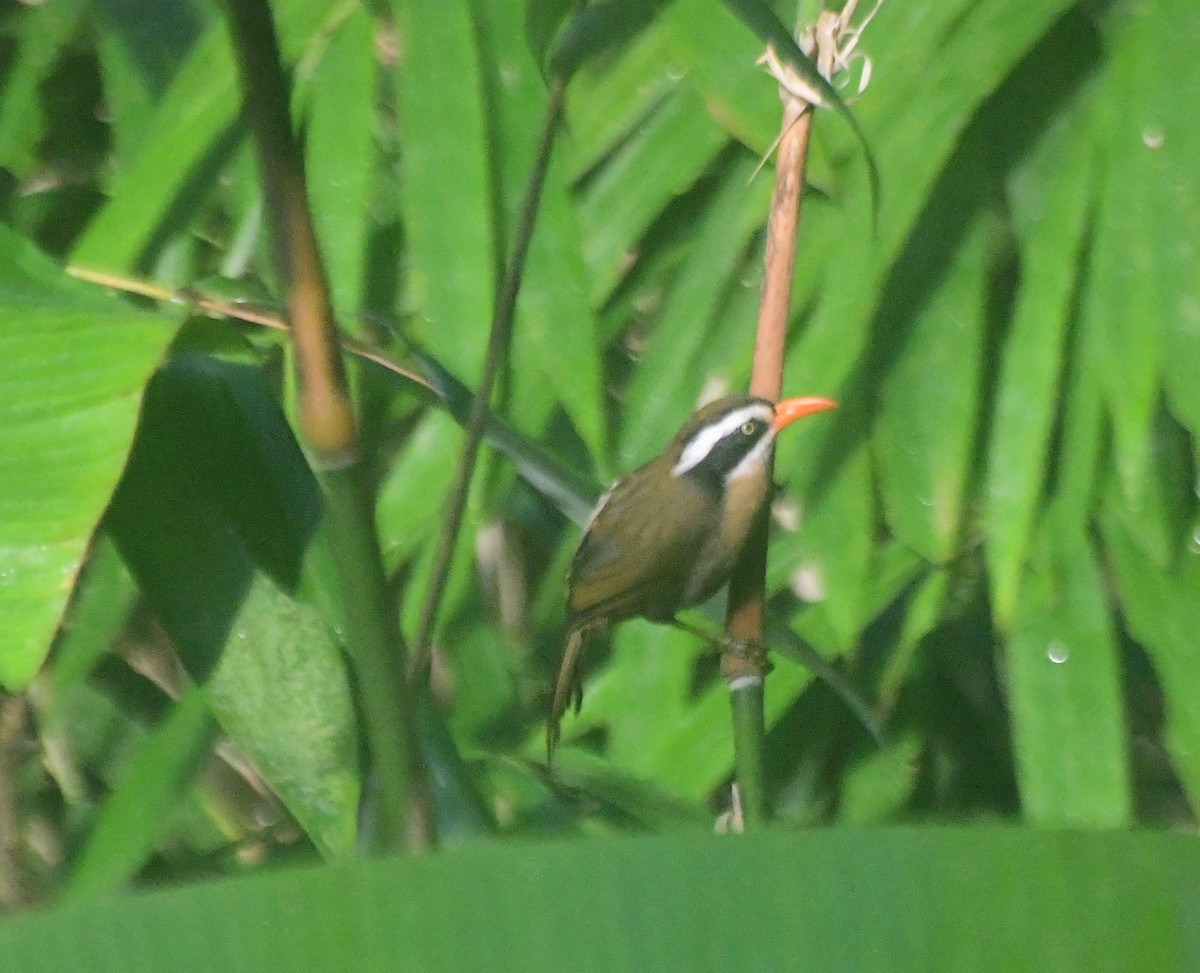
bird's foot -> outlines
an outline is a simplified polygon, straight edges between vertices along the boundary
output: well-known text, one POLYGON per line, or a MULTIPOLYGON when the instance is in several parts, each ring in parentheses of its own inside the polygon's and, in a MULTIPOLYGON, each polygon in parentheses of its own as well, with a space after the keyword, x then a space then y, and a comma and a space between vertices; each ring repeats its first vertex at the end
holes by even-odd
POLYGON ((760 642, 756 640, 737 638, 726 633, 719 643, 723 654, 727 653, 757 666, 765 673, 772 670, 773 666, 768 659, 766 647, 760 642))

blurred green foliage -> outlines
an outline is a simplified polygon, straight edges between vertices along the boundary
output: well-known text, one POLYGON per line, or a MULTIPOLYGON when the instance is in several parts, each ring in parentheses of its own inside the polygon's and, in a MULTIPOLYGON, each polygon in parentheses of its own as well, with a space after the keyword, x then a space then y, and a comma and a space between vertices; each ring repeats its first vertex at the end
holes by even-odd
MULTIPOLYGON (((1137 824, 1192 829, 1200 796, 1200 449, 1200 130, 1192 119, 1200 69, 1186 1, 890 0, 863 35, 873 83, 852 105, 880 170, 876 219, 863 152, 842 118, 820 115, 811 149, 784 389, 839 398, 839 412, 789 433, 779 445, 780 502, 770 556, 771 616, 817 649, 868 700, 885 732, 880 746, 827 685, 782 655, 767 685, 769 786, 784 825, 993 820, 1100 830, 1137 824)), ((244 870, 260 862, 340 856, 352 847, 363 777, 353 693, 320 579, 319 495, 291 431, 286 344, 273 332, 138 302, 67 278, 63 263, 205 292, 220 288, 280 303, 221 10, 208 2, 50 0, 0 6, 0 621, 0 702, 26 717, 1 771, 22 829, 4 867, 19 869, 22 901, 244 870)), ((437 634, 433 690, 452 737, 425 740, 443 836, 588 834, 704 827, 727 806, 732 754, 724 689, 706 647, 675 630, 630 621, 588 657, 584 704, 553 774, 539 761, 550 683, 560 648, 563 579, 580 509, 665 443, 703 397, 747 383, 765 222, 779 100, 753 34, 713 0, 673 0, 632 26, 594 13, 580 30, 605 32, 573 78, 524 283, 502 401, 510 448, 485 455, 437 634)), ((496 286, 545 104, 544 63, 566 5, 549 5, 528 23, 521 0, 275 1, 318 231, 342 328, 469 391, 480 369, 496 286)), ((377 522, 403 630, 413 630, 461 437, 456 421, 417 383, 362 361, 353 376, 378 497, 377 522)))

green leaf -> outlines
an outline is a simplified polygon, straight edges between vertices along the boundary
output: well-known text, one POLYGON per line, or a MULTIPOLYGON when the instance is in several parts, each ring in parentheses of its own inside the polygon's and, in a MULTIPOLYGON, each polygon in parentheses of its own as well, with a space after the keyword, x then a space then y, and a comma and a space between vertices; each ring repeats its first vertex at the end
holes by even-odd
POLYGON ((343 329, 352 333, 360 329, 358 314, 364 294, 371 180, 378 156, 374 138, 375 112, 374 99, 378 76, 374 47, 374 23, 365 8, 356 7, 334 34, 322 56, 310 84, 311 91, 305 135, 305 168, 309 198, 336 317, 343 329))
MULTIPOLYGON (((621 441, 618 448, 618 467, 630 470, 658 451, 695 408, 706 376, 698 367, 712 338, 711 323, 741 269, 748 242, 759 226, 769 198, 770 186, 766 179, 749 184, 754 162, 744 155, 726 168, 699 223, 687 260, 664 299, 653 332, 627 390, 621 441)), ((752 337, 752 320, 743 322, 742 339, 749 344, 752 337)))
POLYGON ((1117 643, 1105 600, 1103 582, 1088 540, 1079 525, 1061 521, 1052 509, 1044 516, 1033 550, 1032 561, 1018 598, 1006 655, 1018 782, 1024 815, 1034 824, 1052 827, 1122 827, 1132 822, 1132 803, 1117 643))
POLYGON ((961 528, 968 476, 974 458, 984 340, 996 231, 995 221, 982 215, 967 228, 927 305, 920 309, 883 380, 875 445, 880 467, 880 488, 886 517, 895 535, 932 563, 942 563, 953 554, 961 528))
POLYGON ((356 725, 343 658, 321 613, 293 596, 302 562, 320 516, 320 500, 314 480, 279 409, 255 369, 184 355, 159 374, 149 388, 137 444, 109 514, 110 528, 146 596, 179 651, 190 675, 204 686, 209 703, 225 731, 253 763, 324 854, 337 857, 353 849, 359 790, 356 725))
POLYGON ((620 44, 644 29, 670 0, 607 0, 607 2, 586 5, 575 14, 559 34, 550 54, 549 65, 553 73, 571 75, 585 62, 620 44))
POLYGON ((461 380, 473 384, 479 375, 486 347, 498 270, 489 152, 482 96, 482 79, 468 6, 464 0, 432 4, 419 0, 397 2, 397 16, 405 31, 405 57, 400 85, 405 144, 401 167, 401 195, 407 246, 408 288, 415 315, 410 327, 415 338, 461 380), (447 137, 447 124, 453 119, 453 137, 447 137))
POLYGON ((687 190, 705 171, 728 140, 708 116, 701 101, 690 89, 672 93, 612 156, 590 182, 579 202, 579 218, 584 231, 584 256, 592 278, 591 299, 596 306, 604 302, 623 277, 639 238, 672 199, 687 190))
MULTIPOLYGON (((603 466, 607 449, 601 384, 602 370, 595 315, 588 301, 589 282, 581 252, 581 238, 559 150, 551 156, 519 294, 509 381, 513 387, 507 406, 518 428, 540 430, 553 397, 561 402, 579 435, 603 466)), ((536 66, 522 44, 516 5, 485 5, 481 9, 477 37, 493 86, 503 87, 506 97, 489 100, 494 169, 501 201, 504 247, 511 250, 535 151, 545 120, 548 98, 536 66)))
POLYGON ((1003 625, 1011 616, 1049 463, 1050 441, 1062 379, 1062 368, 1077 282, 1077 268, 1086 239, 1087 219, 1092 192, 1091 165, 1093 150, 1089 129, 1091 99, 1084 99, 1057 121, 1014 175, 1009 188, 1024 270, 1004 351, 988 455, 986 514, 989 532, 986 550, 994 613, 1003 625))
MULTIPOLYGON (((184 215, 191 215, 237 144, 239 101, 234 67, 223 20, 216 20, 195 44, 163 94, 149 126, 154 135, 134 145, 135 156, 121 160, 107 189, 110 198, 72 249, 71 262, 93 269, 127 273, 150 261, 155 244, 161 246, 165 238, 187 231, 184 215)), ((293 60, 321 24, 335 0, 287 0, 272 5, 285 58, 293 60)))
MULTIPOLYGON (((772 543, 770 561, 786 567, 792 587, 807 590, 806 600, 819 602, 822 610, 826 612, 837 640, 838 654, 849 651, 857 640, 857 636, 870 617, 874 548, 872 541, 873 486, 869 459, 865 448, 859 448, 832 479, 822 484, 818 496, 803 502, 799 532, 781 535, 772 543)), ((787 436, 796 439, 802 431, 788 429, 787 436)))
POLYGON ((40 5, 31 9, 21 17, 15 58, 6 69, 3 87, 0 91, 0 164, 23 180, 36 170, 38 144, 45 135, 46 119, 40 90, 67 46, 79 30, 85 5, 79 0, 64 0, 53 5, 40 5))
POLYGON ((41 665, 67 601, 89 539, 118 479, 132 438, 143 386, 174 333, 175 316, 144 313, 111 301, 63 275, 59 269, 10 230, 0 227, 0 314, 7 323, 0 336, 0 617, 6 637, 0 651, 0 684, 14 691, 25 687, 41 665))
POLYGON ((687 73, 687 79, 702 96, 709 113, 727 132, 757 153, 767 153, 779 132, 781 116, 778 86, 764 68, 756 63, 763 50, 762 44, 739 27, 727 4, 716 5, 706 0, 678 0, 664 12, 663 21, 670 31, 671 49, 687 73))
MULTIPOLYGON (((1187 15, 1182 5, 1160 5, 1153 8, 1119 7, 1108 21, 1113 57, 1098 132, 1104 151, 1105 180, 1095 223, 1104 230, 1098 233, 1092 256, 1085 310, 1090 325, 1101 334, 1102 348, 1098 363, 1108 409, 1112 417, 1116 462, 1127 501, 1140 503, 1149 486, 1146 445, 1160 398, 1160 379, 1168 361, 1166 335, 1195 334, 1200 286, 1196 280, 1200 259, 1195 234, 1200 225, 1196 173, 1187 160, 1196 141, 1173 99, 1196 70, 1183 54, 1178 17, 1187 15)), ((1191 389, 1198 361, 1195 344, 1175 340, 1171 344, 1182 354, 1172 367, 1172 389, 1184 389, 1180 403, 1193 414, 1197 398, 1191 389)))
POLYGON ((1200 947, 1192 923, 1198 852, 1192 836, 1173 834, 1094 835, 967 828, 860 830, 584 841, 567 844, 474 846, 467 852, 355 863, 337 868, 290 870, 131 897, 114 898, 28 916, 0 925, 0 949, 13 973, 104 973, 134 969, 242 973, 265 971, 458 971, 475 968, 484 956, 489 970, 561 971, 566 955, 577 971, 776 970, 869 973, 904 970, 998 973, 1035 969, 1105 973, 1109 971, 1193 969, 1200 961, 1200 947), (730 895, 730 889, 753 889, 753 896, 730 895))
POLYGON ((1121 516, 1111 509, 1102 521, 1105 547, 1115 573, 1117 591, 1129 630, 1144 647, 1153 664, 1164 693, 1166 714, 1165 739, 1172 761, 1193 809, 1200 808, 1200 698, 1195 690, 1196 673, 1200 671, 1200 646, 1195 633, 1200 630, 1200 556, 1189 552, 1172 571, 1164 571, 1144 549, 1139 538, 1121 516))
POLYGON ((128 881, 145 862, 170 825, 170 812, 180 803, 215 738, 216 728, 203 693, 193 688, 174 705, 165 720, 141 744, 124 769, 121 780, 103 804, 72 871, 63 899, 69 901, 113 890, 128 881))
POLYGON ((666 34, 661 21, 657 21, 635 38, 614 62, 598 67, 585 67, 572 80, 567 92, 571 127, 570 138, 561 140, 561 146, 568 154, 568 170, 572 181, 581 180, 591 171, 642 122, 646 120, 667 93, 680 87, 680 79, 672 74, 666 34))

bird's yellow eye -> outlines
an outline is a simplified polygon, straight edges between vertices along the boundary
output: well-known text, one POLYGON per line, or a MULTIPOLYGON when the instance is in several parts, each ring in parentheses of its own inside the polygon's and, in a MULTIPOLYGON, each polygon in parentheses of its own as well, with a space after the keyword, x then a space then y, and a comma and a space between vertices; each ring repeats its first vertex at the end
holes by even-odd
POLYGON ((749 420, 741 425, 741 431, 744 435, 748 436, 752 435, 756 432, 758 427, 756 422, 753 420, 749 420))

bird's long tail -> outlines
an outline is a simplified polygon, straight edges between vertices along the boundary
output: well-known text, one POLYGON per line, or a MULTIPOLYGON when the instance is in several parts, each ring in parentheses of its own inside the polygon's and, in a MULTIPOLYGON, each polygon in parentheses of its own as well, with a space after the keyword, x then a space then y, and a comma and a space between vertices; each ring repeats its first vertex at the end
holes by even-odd
POLYGON ((557 677, 553 702, 547 728, 547 763, 552 760, 554 750, 559 740, 561 719, 568 705, 573 701, 577 712, 582 701, 582 688, 579 670, 579 665, 585 643, 585 631, 581 628, 572 628, 568 633, 562 661, 557 677))

